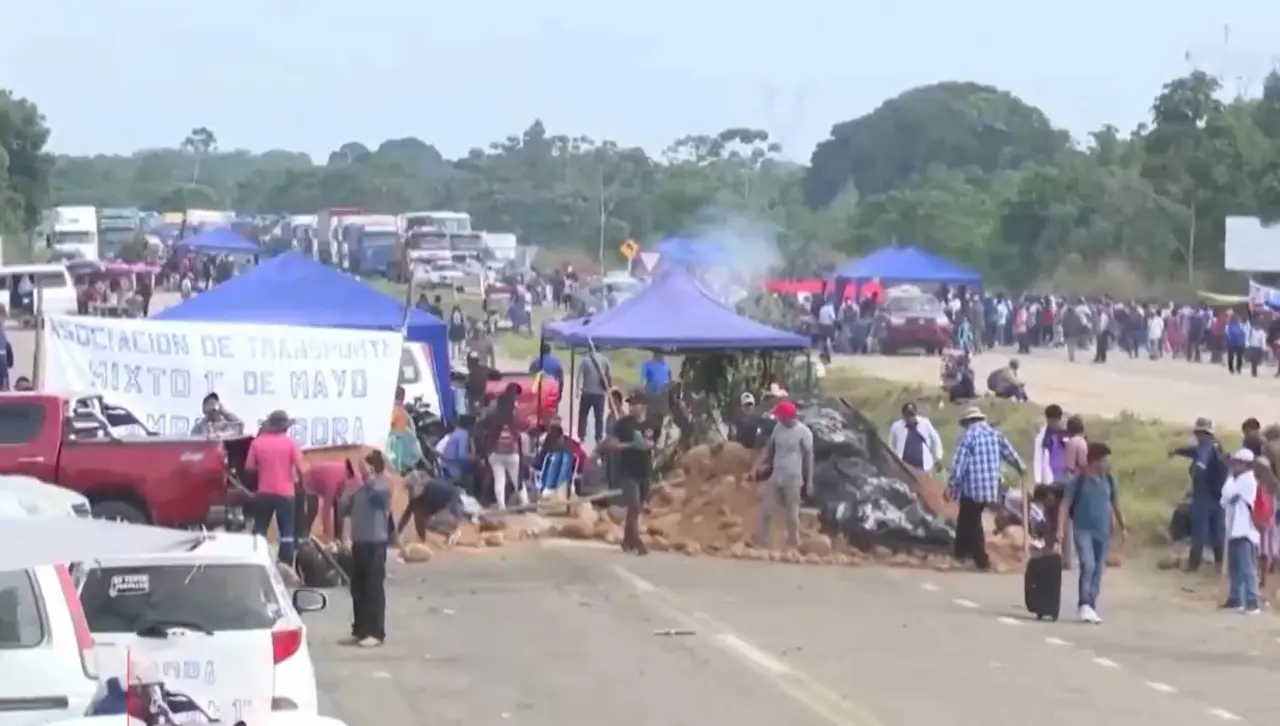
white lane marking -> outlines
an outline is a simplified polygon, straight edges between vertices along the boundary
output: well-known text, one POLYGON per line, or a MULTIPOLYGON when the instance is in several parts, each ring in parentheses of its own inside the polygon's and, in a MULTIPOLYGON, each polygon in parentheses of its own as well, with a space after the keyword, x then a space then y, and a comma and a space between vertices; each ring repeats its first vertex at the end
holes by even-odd
POLYGON ((1071 643, 1063 639, 1052 636, 1048 636, 1044 638, 1045 642, 1052 645, 1061 646, 1066 646, 1071 645, 1071 643))
POLYGON ((1120 667, 1118 663, 1108 658, 1102 657, 1094 657, 1093 662, 1101 666, 1109 668, 1118 668, 1120 667))
POLYGON ((1241 717, 1233 713, 1220 708, 1208 708, 1208 713, 1222 720, 1233 722, 1242 720, 1241 717))
POLYGON ((776 658, 733 633, 719 633, 714 636, 718 642, 742 658, 776 675, 790 674, 792 669, 776 658))
POLYGON ((711 640, 748 668, 761 676, 832 726, 883 726, 876 716, 860 704, 849 699, 818 682, 752 643, 729 627, 682 601, 676 594, 630 572, 622 566, 615 565, 610 568, 614 574, 645 595, 651 604, 687 628, 711 636, 711 640))
POLYGON ((956 598, 958 599, 953 599, 953 603, 959 606, 970 609, 975 609, 979 607, 977 603, 971 600, 960 598, 956 598))
POLYGON ((1021 624, 1017 619, 1007 616, 1002 616, 997 618, 997 622, 999 622, 1006 625, 1017 626, 1021 624))
POLYGON ((1145 681, 1146 686, 1158 692, 1170 694, 1177 693, 1177 689, 1173 686, 1166 683, 1155 681, 1145 681))
MULTIPOLYGON (((920 586, 923 590, 931 592, 937 592, 940 588, 936 584, 930 583, 921 583, 920 586)), ((1276 640, 1280 641, 1280 639, 1276 640)))
POLYGON ((617 575, 628 582, 637 592, 644 593, 650 593, 654 592, 658 589, 654 584, 643 578, 621 567, 617 567, 613 569, 617 575))
POLYGON ((573 540, 558 538, 550 538, 538 540, 539 546, 554 548, 576 548, 599 549, 616 549, 617 546, 594 540, 573 540))

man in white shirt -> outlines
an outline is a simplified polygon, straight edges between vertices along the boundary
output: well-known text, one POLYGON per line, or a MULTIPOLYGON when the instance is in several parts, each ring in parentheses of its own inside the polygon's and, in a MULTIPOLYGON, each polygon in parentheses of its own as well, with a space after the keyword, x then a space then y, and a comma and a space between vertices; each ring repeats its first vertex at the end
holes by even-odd
POLYGON ((1227 542, 1228 594, 1222 608, 1253 614, 1260 614, 1257 574, 1257 560, 1260 534, 1253 521, 1252 512, 1257 496, 1257 483, 1253 470, 1254 453, 1243 448, 1233 454, 1229 463, 1230 475, 1222 489, 1220 503, 1224 510, 1227 542))
POLYGON ((1246 336, 1246 357, 1251 367, 1251 375, 1256 378, 1258 374, 1258 369, 1264 357, 1267 344, 1267 328, 1256 320, 1248 325, 1246 336))
POLYGON ((919 415, 914 403, 905 403, 902 408, 902 418, 892 423, 889 434, 889 444, 894 453, 907 464, 924 471, 932 471, 938 463, 943 460, 943 448, 939 434, 928 419, 919 415))

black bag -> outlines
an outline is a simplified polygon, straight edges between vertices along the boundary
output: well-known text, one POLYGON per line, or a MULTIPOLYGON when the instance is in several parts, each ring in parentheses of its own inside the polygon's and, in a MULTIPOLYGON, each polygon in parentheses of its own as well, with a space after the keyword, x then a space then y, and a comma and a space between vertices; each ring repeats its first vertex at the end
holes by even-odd
POLYGON ((331 557, 321 550, 314 540, 308 539, 299 543, 296 554, 296 571, 305 586, 315 588, 331 588, 345 585, 347 573, 342 572, 338 563, 331 557))
POLYGON ((1027 563, 1024 582, 1024 593, 1026 608, 1039 620, 1046 618, 1056 621, 1059 617, 1061 603, 1063 558, 1059 553, 1049 553, 1033 556, 1027 563))

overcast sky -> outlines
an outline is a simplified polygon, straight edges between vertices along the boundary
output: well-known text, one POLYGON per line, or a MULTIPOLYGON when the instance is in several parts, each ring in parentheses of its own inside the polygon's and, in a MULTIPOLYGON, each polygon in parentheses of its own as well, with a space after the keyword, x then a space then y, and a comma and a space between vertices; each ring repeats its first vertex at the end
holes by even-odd
POLYGON ((771 1, 651 0, 637 4, 576 0, 360 0, 351 3, 332 0, 46 0, 5 3, 5 39, 0 45, 0 83, 38 102, 53 129, 52 150, 69 153, 123 152, 178 143, 195 125, 211 127, 223 147, 301 149, 321 159, 346 140, 375 144, 388 137, 417 136, 452 156, 521 130, 538 116, 556 133, 584 134, 659 150, 675 137, 741 125, 764 127, 783 139, 790 155, 804 160, 835 122, 856 117, 908 87, 944 80, 974 80, 1011 90, 1078 136, 1109 121, 1127 131, 1144 119, 1160 84, 1189 70, 1188 50, 1200 66, 1256 90, 1280 50, 1280 3, 1275 0, 1148 0, 1029 3, 1024 0, 771 1))

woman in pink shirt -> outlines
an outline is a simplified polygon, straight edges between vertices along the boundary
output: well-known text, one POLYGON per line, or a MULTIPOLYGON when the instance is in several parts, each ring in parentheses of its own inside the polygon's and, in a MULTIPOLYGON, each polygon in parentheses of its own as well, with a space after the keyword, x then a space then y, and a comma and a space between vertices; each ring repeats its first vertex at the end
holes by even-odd
POLYGON ((342 538, 342 519, 339 514, 338 505, 347 487, 358 483, 355 467, 350 460, 314 461, 307 468, 302 477, 303 488, 307 496, 306 511, 302 533, 310 532, 316 516, 321 517, 321 538, 327 542, 342 538))
POLYGON ((299 447, 287 434, 292 421, 285 411, 276 410, 268 416, 259 433, 250 445, 246 461, 246 469, 257 473, 257 490, 254 501, 254 533, 265 536, 274 516, 279 536, 279 560, 291 566, 294 564, 298 517, 295 485, 302 477, 302 461, 299 447))

